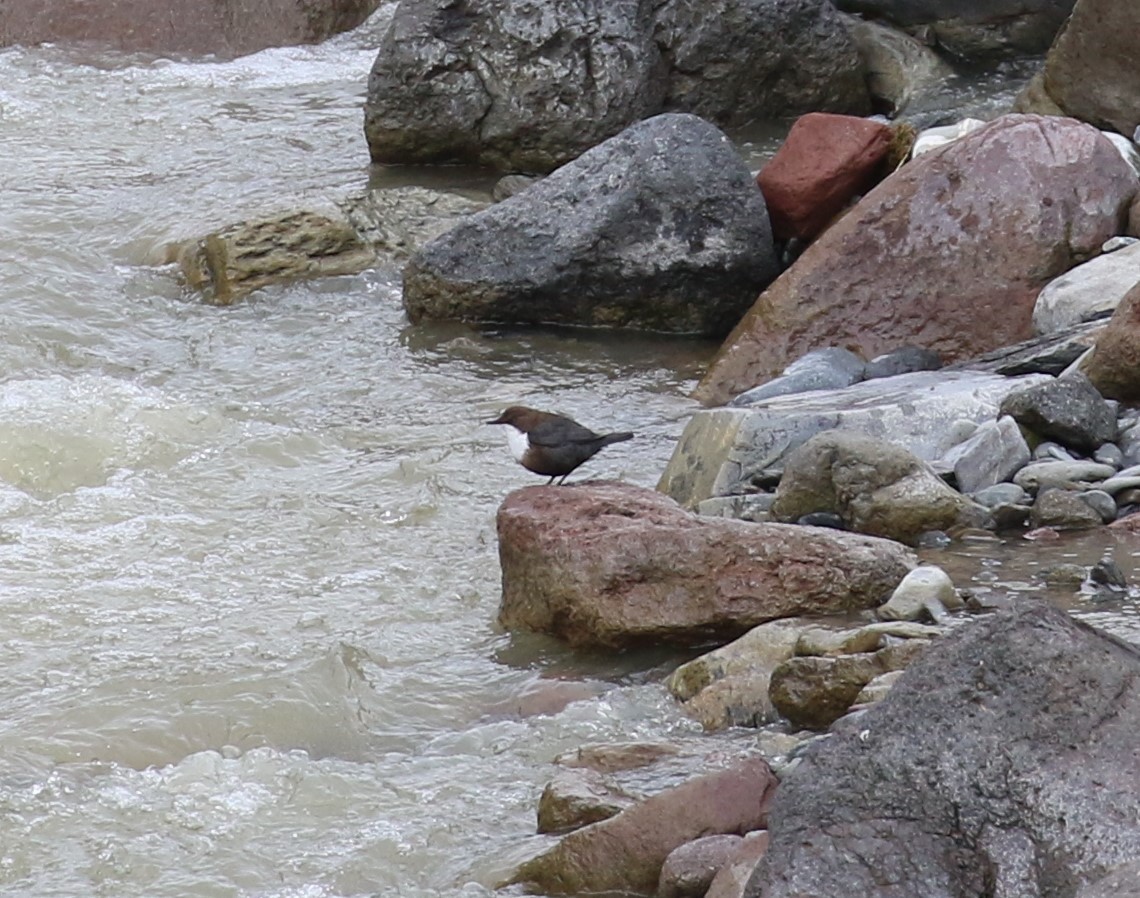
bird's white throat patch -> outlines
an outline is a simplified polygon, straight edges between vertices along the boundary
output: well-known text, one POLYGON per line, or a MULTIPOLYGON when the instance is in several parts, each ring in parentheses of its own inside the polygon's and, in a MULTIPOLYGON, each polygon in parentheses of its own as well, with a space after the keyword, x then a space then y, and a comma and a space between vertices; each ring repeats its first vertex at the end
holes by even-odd
POLYGON ((515 460, 521 462, 525 453, 529 448, 529 442, 527 434, 508 424, 507 431, 508 445, 515 460))

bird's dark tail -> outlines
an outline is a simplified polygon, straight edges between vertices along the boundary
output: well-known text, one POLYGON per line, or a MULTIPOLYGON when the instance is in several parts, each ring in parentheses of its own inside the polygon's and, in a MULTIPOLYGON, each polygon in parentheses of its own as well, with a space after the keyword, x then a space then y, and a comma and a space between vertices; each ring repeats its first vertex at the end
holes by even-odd
POLYGON ((618 432, 607 434, 602 436, 601 441, 601 448, 615 443, 629 440, 634 437, 634 433, 630 432, 618 432))

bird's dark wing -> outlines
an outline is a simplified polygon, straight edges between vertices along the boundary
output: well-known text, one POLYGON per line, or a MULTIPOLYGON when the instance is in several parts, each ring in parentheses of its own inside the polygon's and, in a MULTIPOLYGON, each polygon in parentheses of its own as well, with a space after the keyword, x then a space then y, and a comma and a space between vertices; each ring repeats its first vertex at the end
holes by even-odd
POLYGON ((532 444, 550 447, 557 446, 567 443, 586 443, 598 439, 598 435, 581 425, 567 418, 558 417, 549 419, 530 431, 527 436, 532 444))

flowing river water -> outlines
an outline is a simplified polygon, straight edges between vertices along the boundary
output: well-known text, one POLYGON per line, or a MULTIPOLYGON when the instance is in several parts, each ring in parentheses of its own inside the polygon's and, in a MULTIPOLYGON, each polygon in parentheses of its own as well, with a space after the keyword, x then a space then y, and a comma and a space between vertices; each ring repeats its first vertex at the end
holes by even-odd
MULTIPOLYGON (((514 401, 566 411, 597 429, 635 429, 639 438, 599 455, 587 472, 653 487, 694 404, 685 397, 713 347, 696 341, 407 326, 394 270, 268 289, 231 308, 207 307, 184 293, 163 258, 166 245, 242 218, 325 203, 366 186, 371 176, 360 113, 374 42, 350 35, 319 47, 272 50, 234 61, 177 62, 48 47, 0 50, 0 416, 0 895, 169 898, 488 895, 513 862, 536 847, 534 805, 556 755, 586 743, 647 739, 691 743, 710 754, 756 744, 753 732, 706 737, 677 711, 659 683, 668 656, 575 656, 544 640, 503 633, 495 624, 499 593, 494 514, 504 495, 533 479, 509 459, 500 431, 480 424, 514 401)), ((1070 551, 1055 544, 1024 555, 990 545, 947 552, 961 585, 1021 589, 1029 568, 1070 551)), ((1128 598, 1099 611, 1078 596, 1072 602, 1128 633, 1128 598)), ((1098 556, 1104 540, 1070 550, 1098 556)))

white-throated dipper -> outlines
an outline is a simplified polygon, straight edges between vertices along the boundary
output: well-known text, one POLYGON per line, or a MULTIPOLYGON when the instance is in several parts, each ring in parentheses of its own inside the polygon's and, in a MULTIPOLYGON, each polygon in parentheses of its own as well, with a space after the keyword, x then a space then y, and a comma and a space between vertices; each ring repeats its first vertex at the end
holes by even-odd
POLYGON ((506 409, 498 418, 485 423, 508 425, 508 443, 515 458, 525 468, 537 474, 550 477, 548 485, 560 476, 559 486, 570 473, 606 446, 630 439, 635 435, 631 432, 597 434, 567 417, 520 406, 513 406, 506 409))

